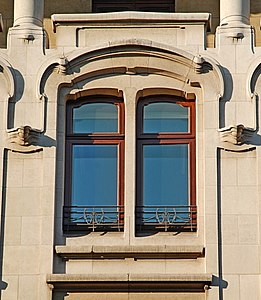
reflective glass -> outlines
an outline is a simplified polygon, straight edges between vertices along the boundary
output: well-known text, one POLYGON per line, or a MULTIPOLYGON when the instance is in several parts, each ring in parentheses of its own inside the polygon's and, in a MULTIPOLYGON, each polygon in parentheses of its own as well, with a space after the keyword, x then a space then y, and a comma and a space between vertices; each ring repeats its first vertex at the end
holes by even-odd
POLYGON ((143 183, 144 187, 143 194, 143 205, 160 206, 188 205, 188 188, 189 184, 188 169, 188 144, 177 144, 173 145, 143 145, 143 183))
POLYGON ((189 126, 189 107, 184 107, 180 105, 175 103, 162 102, 160 103, 151 103, 145 106, 144 107, 144 117, 143 115, 144 124, 143 122, 144 133, 148 133, 171 132, 188 132, 189 126))
POLYGON ((85 133, 106 132, 118 132, 118 109, 116 105, 109 103, 91 103, 80 106, 82 107, 73 109, 73 133, 85 133))
POLYGON ((73 145, 72 152, 72 205, 85 205, 90 206, 103 205, 117 205, 117 159, 118 145, 73 145))

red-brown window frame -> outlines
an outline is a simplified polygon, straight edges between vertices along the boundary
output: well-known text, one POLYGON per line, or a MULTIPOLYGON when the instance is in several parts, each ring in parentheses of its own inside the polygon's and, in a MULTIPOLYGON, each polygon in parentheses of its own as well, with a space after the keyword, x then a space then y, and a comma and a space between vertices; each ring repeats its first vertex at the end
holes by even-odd
MULTIPOLYGON (((66 142, 65 149, 66 153, 65 164, 65 206, 71 206, 72 188, 72 146, 76 144, 81 145, 118 145, 118 172, 117 195, 118 196, 117 205, 124 208, 124 158, 125 138, 124 134, 125 130, 125 120, 124 103, 122 98, 114 96, 95 95, 67 101, 66 106, 66 142), (103 132, 95 133, 73 133, 73 109, 78 108, 86 104, 90 104, 93 103, 110 103, 116 105, 118 108, 118 132, 112 133, 103 132)), ((121 213, 121 224, 124 220, 121 213)))
MULTIPOLYGON (((143 164, 142 149, 143 145, 170 144, 189 144, 189 201, 188 205, 192 206, 196 206, 196 111, 195 100, 188 100, 179 96, 163 95, 156 95, 154 96, 141 97, 138 102, 137 109, 137 170, 136 187, 137 185, 136 202, 136 206, 143 206, 143 202, 142 198, 143 192, 143 164), (154 103, 174 103, 182 105, 184 107, 189 107, 189 131, 187 132, 149 133, 144 133, 143 126, 144 106, 154 103)), ((193 222, 196 222, 197 215, 192 213, 193 222)))

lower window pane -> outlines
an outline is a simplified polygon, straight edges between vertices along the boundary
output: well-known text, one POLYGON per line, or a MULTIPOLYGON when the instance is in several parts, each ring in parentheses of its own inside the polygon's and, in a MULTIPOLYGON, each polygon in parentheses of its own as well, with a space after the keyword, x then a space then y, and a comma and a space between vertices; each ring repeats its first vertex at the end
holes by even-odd
POLYGON ((177 144, 173 145, 143 145, 143 206, 163 206, 190 205, 188 200, 189 194, 188 190, 189 185, 188 168, 188 144, 177 144))
POLYGON ((117 206, 117 169, 118 145, 73 145, 72 152, 72 205, 101 206, 117 206))

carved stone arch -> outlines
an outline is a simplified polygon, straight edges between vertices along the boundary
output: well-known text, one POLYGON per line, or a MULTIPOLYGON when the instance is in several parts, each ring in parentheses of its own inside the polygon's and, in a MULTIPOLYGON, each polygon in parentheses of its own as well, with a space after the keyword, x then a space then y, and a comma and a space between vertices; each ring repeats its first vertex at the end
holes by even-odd
POLYGON ((9 97, 10 98, 12 98, 14 96, 15 92, 15 75, 12 67, 10 63, 4 59, 2 58, 0 58, 0 72, 5 76, 7 83, 7 89, 9 97))
POLYGON ((246 80, 247 85, 246 87, 248 94, 250 97, 251 98, 253 97, 256 91, 256 89, 257 83, 261 74, 261 69, 260 56, 259 58, 255 60, 250 64, 247 74, 247 82, 246 80))
POLYGON ((6 100, 7 105, 3 109, 7 112, 3 113, 4 118, 6 118, 5 122, 6 126, 5 130, 6 129, 12 128, 14 111, 14 103, 11 102, 14 100, 16 83, 16 75, 19 79, 20 72, 19 74, 15 74, 15 72, 13 68, 9 62, 2 57, 1 59, 0 57, 0 76, 1 84, 3 84, 4 85, 0 87, 1 89, 1 97, 6 100))
MULTIPOLYGON (((150 86, 144 88, 165 88, 170 87, 188 93, 192 93, 196 95, 197 101, 202 102, 206 99, 209 101, 214 101, 218 103, 217 99, 222 98, 224 91, 224 78, 220 67, 217 62, 210 58, 192 54, 181 49, 166 45, 145 40, 139 40, 133 39, 105 44, 98 47, 77 49, 69 53, 65 53, 60 56, 56 55, 48 59, 41 67, 38 74, 37 97, 46 101, 49 99, 54 102, 66 100, 66 95, 80 93, 86 90, 98 88, 115 88, 121 90, 121 88, 116 86, 112 87, 109 81, 112 77, 129 75, 133 78, 140 78, 144 81, 151 76, 157 76, 167 82, 166 86, 157 86, 157 82, 150 86), (97 82, 102 79, 104 82, 103 86, 87 86, 91 82, 97 82)), ((43 114, 48 113, 45 107, 43 114)), ((139 87, 137 91, 143 88, 139 87)), ((47 119, 45 115, 43 119, 47 119)))
POLYGON ((207 90, 207 79, 212 72, 218 80, 214 80, 219 86, 216 93, 222 96, 224 88, 223 76, 217 62, 199 55, 195 55, 178 48, 146 40, 131 39, 133 40, 116 41, 93 48, 83 49, 76 50, 60 57, 55 56, 49 59, 40 69, 38 76, 38 98, 44 93, 44 86, 50 75, 55 70, 58 75, 63 75, 56 79, 62 83, 71 83, 72 85, 85 79, 97 76, 113 74, 158 74, 162 76, 172 77, 184 82, 184 84, 189 84, 195 87, 200 87, 203 83, 207 90), (125 62, 117 63, 122 57, 128 58, 125 62), (161 63, 156 68, 154 62, 159 59, 161 63), (100 62, 108 60, 110 62, 102 66, 100 62), (143 58, 143 63, 138 62, 138 56, 143 58), (207 76, 202 75, 207 74, 207 76))

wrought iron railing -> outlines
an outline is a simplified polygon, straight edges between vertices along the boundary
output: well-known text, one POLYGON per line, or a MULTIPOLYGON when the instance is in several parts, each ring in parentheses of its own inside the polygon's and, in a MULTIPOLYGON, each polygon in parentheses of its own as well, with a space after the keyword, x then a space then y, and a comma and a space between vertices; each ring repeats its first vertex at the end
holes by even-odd
POLYGON ((141 231, 195 231, 197 227, 197 206, 136 206, 136 231, 140 232, 141 231))
POLYGON ((64 206, 63 211, 63 230, 66 231, 75 231, 73 230, 82 231, 122 231, 124 227, 124 206, 64 206))

